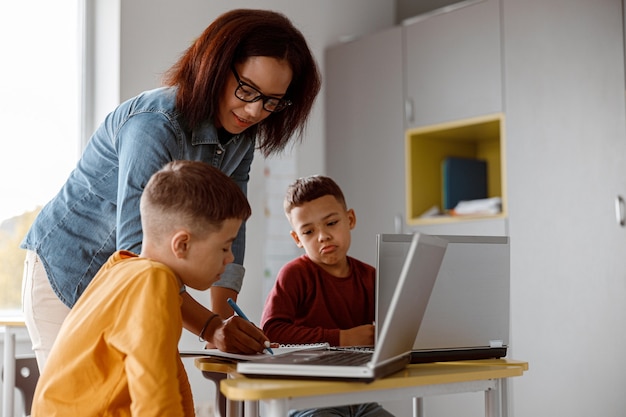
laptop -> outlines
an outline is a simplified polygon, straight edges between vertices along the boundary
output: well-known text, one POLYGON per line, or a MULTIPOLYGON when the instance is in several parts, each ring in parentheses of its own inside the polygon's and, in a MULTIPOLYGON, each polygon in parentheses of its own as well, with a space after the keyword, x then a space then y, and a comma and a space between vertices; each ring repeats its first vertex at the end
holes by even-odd
MULTIPOLYGON (((412 346, 411 363, 499 358, 506 356, 509 343, 510 262, 509 238, 500 236, 439 236, 449 243, 420 328, 412 346)), ((398 264, 409 250, 411 243, 411 235, 401 234, 381 234, 377 240, 377 264, 376 317, 377 323, 385 319, 396 285, 394 278, 399 270, 398 264)))
POLYGON ((380 327, 380 335, 374 349, 368 351, 355 349, 335 348, 309 349, 247 362, 238 362, 237 367, 238 372, 249 377, 327 379, 368 382, 401 370, 409 363, 412 346, 415 339, 447 247, 447 240, 419 233, 410 236, 405 256, 399 260, 399 267, 395 269, 396 277, 389 277, 390 283, 392 279, 396 284, 389 298, 389 306, 384 321, 380 327))

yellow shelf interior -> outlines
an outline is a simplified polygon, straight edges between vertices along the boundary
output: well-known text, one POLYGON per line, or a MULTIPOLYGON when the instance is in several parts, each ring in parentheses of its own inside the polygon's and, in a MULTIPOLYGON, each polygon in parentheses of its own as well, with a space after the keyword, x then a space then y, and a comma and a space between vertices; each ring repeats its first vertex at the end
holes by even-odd
MULTIPOLYGON (((435 206, 442 208, 442 173, 441 168, 443 160, 448 157, 461 157, 482 159, 487 161, 487 177, 488 197, 502 197, 502 213, 491 217, 501 217, 505 215, 504 170, 504 156, 503 117, 502 113, 412 129, 406 132, 407 212, 407 223, 412 224, 439 222, 446 221, 441 218, 419 218, 423 213, 435 206)), ((450 219, 450 221, 459 221, 466 217, 450 219)))

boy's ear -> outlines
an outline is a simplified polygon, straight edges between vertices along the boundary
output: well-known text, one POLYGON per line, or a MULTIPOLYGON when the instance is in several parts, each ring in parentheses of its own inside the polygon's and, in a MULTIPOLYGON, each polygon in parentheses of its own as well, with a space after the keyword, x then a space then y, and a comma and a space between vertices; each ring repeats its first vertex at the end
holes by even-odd
POLYGON ((356 225, 356 215, 354 210, 353 209, 349 209, 348 211, 347 209, 347 218, 348 216, 350 230, 354 229, 354 228, 356 225))
POLYGON ((294 241, 299 248, 302 248, 303 246, 296 232, 292 230, 291 229, 290 234, 291 236, 294 241))
POLYGON ((189 250, 190 240, 190 236, 188 232, 184 230, 179 230, 172 236, 171 243, 171 248, 173 253, 176 258, 185 258, 189 250))

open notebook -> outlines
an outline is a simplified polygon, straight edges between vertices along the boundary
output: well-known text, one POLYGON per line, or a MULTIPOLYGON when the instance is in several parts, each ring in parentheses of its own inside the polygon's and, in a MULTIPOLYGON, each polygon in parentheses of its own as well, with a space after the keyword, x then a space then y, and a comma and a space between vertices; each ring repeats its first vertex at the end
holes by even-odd
POLYGON ((411 350, 418 331, 447 246, 447 241, 430 235, 415 233, 411 239, 411 244, 403 262, 397 285, 391 299, 390 306, 380 331, 380 336, 373 352, 336 348, 311 349, 280 355, 271 356, 258 360, 238 363, 236 371, 249 377, 312 378, 371 381, 402 369, 409 363, 411 350))
POLYGON ((271 354, 265 350, 263 353, 249 354, 242 354, 225 352, 215 348, 211 349, 182 350, 179 352, 181 356, 205 356, 234 361, 250 361, 259 360, 271 355, 277 356, 303 350, 325 348, 329 346, 327 343, 318 343, 314 344, 304 344, 282 345, 272 348, 273 353, 271 354))

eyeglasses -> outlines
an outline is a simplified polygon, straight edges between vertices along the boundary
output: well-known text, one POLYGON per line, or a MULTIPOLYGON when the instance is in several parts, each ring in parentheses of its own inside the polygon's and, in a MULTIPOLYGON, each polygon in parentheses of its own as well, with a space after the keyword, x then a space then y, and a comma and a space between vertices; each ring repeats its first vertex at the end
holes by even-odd
POLYGON ((271 112, 280 112, 293 103, 286 99, 269 96, 262 94, 259 90, 252 86, 241 80, 235 68, 233 66, 232 71, 238 83, 238 86, 235 91, 234 94, 239 100, 250 103, 262 100, 264 110, 271 112))

